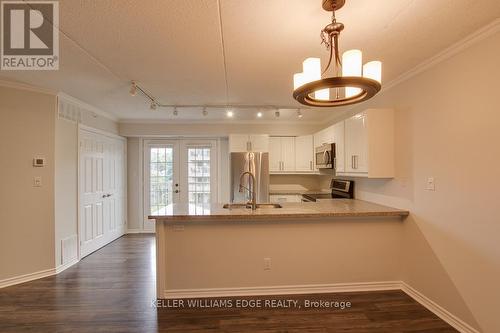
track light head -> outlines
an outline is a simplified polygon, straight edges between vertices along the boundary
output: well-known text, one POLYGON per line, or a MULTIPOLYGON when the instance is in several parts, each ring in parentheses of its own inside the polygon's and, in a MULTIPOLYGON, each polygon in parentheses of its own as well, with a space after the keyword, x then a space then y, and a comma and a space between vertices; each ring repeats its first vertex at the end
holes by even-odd
POLYGON ((303 115, 300 109, 298 109, 297 112, 297 116, 300 120, 303 116, 303 115))
POLYGON ((178 114, 178 112, 177 107, 174 107, 173 114, 175 116, 179 115, 178 114))
POLYGON ((208 111, 207 111, 206 107, 204 107, 202 112, 203 116, 207 116, 208 115, 208 111))
POLYGON ((275 117, 278 118, 280 117, 280 111, 275 111, 275 117))
POLYGON ((136 96, 137 92, 137 86, 135 81, 131 81, 131 86, 130 91, 129 91, 131 96, 136 96))

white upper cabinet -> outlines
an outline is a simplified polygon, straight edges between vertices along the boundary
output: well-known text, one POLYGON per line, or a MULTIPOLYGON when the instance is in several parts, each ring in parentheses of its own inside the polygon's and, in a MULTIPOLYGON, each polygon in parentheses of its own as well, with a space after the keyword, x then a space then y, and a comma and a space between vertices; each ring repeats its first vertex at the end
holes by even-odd
POLYGON ((394 178, 394 110, 390 109, 369 109, 364 112, 345 120, 345 171, 338 170, 336 174, 373 178, 394 178))
POLYGON ((295 171, 295 158, 296 160, 295 151, 296 153, 295 146, 295 137, 282 137, 281 140, 281 145, 282 167, 282 171, 290 172, 291 171, 295 171))
POLYGON ((332 125, 333 135, 333 143, 335 143, 335 147, 336 153, 335 162, 336 172, 345 172, 345 138, 344 121, 332 125))
POLYGON ((291 172, 295 171, 295 137, 271 137, 269 141, 269 163, 271 172, 291 172))
POLYGON ((279 137, 270 137, 269 140, 269 168, 270 172, 277 172, 281 171, 281 138, 279 137))
POLYGON ((245 152, 249 151, 262 152, 269 152, 269 135, 258 135, 236 134, 229 134, 229 148, 230 152, 245 152))
POLYGON ((307 135, 303 136, 295 137, 295 170, 298 171, 307 172, 314 171, 314 167, 313 162, 314 153, 313 136, 311 135, 307 135))
POLYGON ((368 173, 368 153, 367 118, 366 113, 362 113, 345 120, 345 156, 347 157, 346 161, 345 172, 352 173, 368 173))
POLYGON ((250 151, 261 152, 269 152, 269 135, 263 134, 261 135, 249 135, 250 149, 251 147, 250 151))

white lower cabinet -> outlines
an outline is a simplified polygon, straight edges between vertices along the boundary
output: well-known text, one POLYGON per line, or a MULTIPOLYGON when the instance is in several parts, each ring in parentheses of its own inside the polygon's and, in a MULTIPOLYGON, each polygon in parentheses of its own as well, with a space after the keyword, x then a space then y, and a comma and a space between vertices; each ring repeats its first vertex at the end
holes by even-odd
POLYGON ((287 195, 279 195, 273 194, 275 195, 270 195, 270 202, 273 203, 295 202, 301 202, 302 198, 303 197, 299 194, 287 195))

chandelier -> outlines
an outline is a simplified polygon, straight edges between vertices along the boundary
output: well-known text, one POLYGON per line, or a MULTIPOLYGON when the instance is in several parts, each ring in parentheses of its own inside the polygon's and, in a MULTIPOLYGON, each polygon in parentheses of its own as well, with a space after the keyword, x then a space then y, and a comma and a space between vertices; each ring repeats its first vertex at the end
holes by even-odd
POLYGON ((308 106, 321 107, 333 107, 359 103, 372 97, 381 90, 381 71, 382 65, 380 61, 371 61, 362 66, 362 51, 353 49, 345 52, 339 57, 339 36, 344 27, 342 23, 336 21, 335 12, 345 4, 345 0, 322 0, 322 6, 324 10, 332 12, 332 22, 321 31, 321 44, 324 44, 329 52, 329 60, 325 68, 322 72, 320 58, 306 58, 303 63, 303 72, 294 74, 294 88, 293 97, 300 103, 308 106), (332 66, 333 77, 323 77, 332 66))

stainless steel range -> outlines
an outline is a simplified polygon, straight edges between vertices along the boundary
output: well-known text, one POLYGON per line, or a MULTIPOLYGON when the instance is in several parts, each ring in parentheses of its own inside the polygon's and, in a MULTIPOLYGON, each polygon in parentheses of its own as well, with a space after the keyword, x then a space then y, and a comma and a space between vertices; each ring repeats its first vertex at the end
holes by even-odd
POLYGON ((354 199, 354 181, 337 179, 332 179, 330 185, 331 193, 318 194, 302 194, 302 202, 315 202, 322 199, 354 199))

